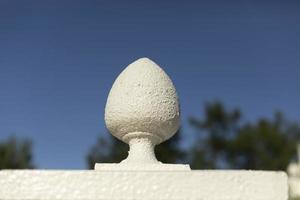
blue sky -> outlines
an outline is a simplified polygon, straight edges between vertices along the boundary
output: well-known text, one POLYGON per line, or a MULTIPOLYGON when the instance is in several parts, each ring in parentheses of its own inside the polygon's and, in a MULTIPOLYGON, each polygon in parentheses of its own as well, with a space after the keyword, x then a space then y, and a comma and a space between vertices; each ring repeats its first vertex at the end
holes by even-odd
POLYGON ((1 0, 0 5, 0 140, 14 134, 19 137, 31 138, 34 142, 35 163, 39 168, 56 169, 76 169, 85 168, 85 155, 100 134, 106 134, 103 117, 104 108, 107 96, 114 79, 128 64, 141 57, 149 57, 159 64, 170 76, 177 88, 181 103, 183 131, 188 141, 193 132, 187 122, 188 116, 203 116, 203 103, 218 99, 224 102, 229 108, 238 107, 242 109, 245 120, 255 120, 262 116, 271 117, 275 109, 283 111, 288 119, 300 121, 300 1, 252 1, 248 0, 232 1, 184 1, 80 1, 76 0, 46 1, 27 1, 1 0))

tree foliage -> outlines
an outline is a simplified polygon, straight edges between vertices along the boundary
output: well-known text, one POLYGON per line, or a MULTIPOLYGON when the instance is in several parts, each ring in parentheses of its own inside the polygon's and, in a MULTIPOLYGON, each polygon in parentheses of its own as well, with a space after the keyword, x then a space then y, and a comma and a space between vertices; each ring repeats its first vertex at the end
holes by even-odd
POLYGON ((197 129, 195 136, 195 142, 192 146, 190 153, 191 157, 189 161, 192 168, 206 168, 210 169, 217 168, 225 168, 227 164, 226 161, 226 148, 230 139, 236 137, 236 131, 240 117, 241 116, 240 111, 236 109, 232 111, 227 112, 221 103, 217 102, 215 103, 207 103, 205 106, 204 119, 190 118, 190 124, 197 129))
MULTIPOLYGON (((155 150, 158 160, 168 163, 176 163, 180 162, 189 163, 193 169, 212 169, 219 168, 242 169, 275 170, 286 170, 287 166, 292 160, 296 158, 296 150, 297 142, 300 138, 300 128, 297 123, 287 121, 281 113, 277 112, 272 119, 263 118, 253 122, 244 122, 242 119, 242 112, 238 109, 227 110, 221 102, 213 102, 205 104, 204 109, 204 116, 201 118, 189 118, 190 125, 195 129, 194 140, 187 148, 183 150, 180 144, 184 138, 180 131, 173 137, 169 140, 157 146, 155 150)), ((98 142, 91 148, 87 155, 88 167, 93 168, 95 162, 103 163, 119 162, 127 157, 128 145, 112 137, 108 133, 108 136, 99 138, 98 142)))
POLYGON ((30 141, 28 140, 21 140, 14 137, 11 137, 6 140, 1 142, 0 143, 0 169, 30 169, 34 167, 33 165, 32 158, 32 145, 30 141))
POLYGON ((107 137, 102 137, 104 136, 99 137, 95 145, 93 145, 91 149, 89 151, 86 157, 87 163, 89 169, 93 169, 96 162, 97 163, 117 163, 121 161, 126 158, 128 150, 129 150, 128 145, 117 139, 107 134, 107 137))
POLYGON ((286 170, 287 165, 295 158, 297 142, 300 136, 300 129, 297 123, 287 122, 281 113, 276 113, 273 119, 260 119, 255 122, 241 123, 241 113, 238 109, 226 110, 222 104, 218 102, 205 105, 205 115, 204 119, 198 119, 192 118, 190 121, 197 131, 197 139, 191 152, 192 155, 191 164, 193 168, 227 168, 248 169, 271 170, 286 170))

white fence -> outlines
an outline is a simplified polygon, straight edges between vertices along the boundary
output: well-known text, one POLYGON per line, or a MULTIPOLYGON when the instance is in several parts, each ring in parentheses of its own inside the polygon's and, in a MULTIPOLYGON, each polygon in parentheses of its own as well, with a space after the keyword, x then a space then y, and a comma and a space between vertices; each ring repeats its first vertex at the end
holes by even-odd
POLYGON ((233 171, 211 170, 190 170, 189 165, 164 164, 156 160, 154 146, 172 137, 179 127, 179 120, 180 116, 178 99, 176 90, 170 78, 159 66, 149 59, 141 58, 128 66, 117 78, 110 92, 105 109, 105 122, 111 134, 130 145, 130 150, 127 159, 117 164, 97 163, 94 170, 71 171, 33 170, 8 170, 0 171, 0 200, 89 200, 112 199, 180 199, 215 200, 288 200, 288 186, 287 177, 284 172, 251 171, 239 170, 233 171))

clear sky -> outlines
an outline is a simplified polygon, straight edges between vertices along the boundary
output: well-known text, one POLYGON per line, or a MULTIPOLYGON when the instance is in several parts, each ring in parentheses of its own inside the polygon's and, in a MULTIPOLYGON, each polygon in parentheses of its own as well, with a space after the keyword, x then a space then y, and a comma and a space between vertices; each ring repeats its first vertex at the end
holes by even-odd
POLYGON ((14 134, 19 137, 31 138, 34 142, 35 164, 40 168, 69 168, 74 169, 85 168, 85 155, 100 134, 106 134, 103 117, 104 108, 107 96, 114 79, 128 64, 141 57, 148 57, 156 62, 169 74, 177 88, 181 103, 183 131, 188 140, 192 132, 187 123, 188 116, 203 116, 203 103, 217 99, 222 101, 230 108, 238 106, 244 112, 244 119, 253 120, 263 116, 271 117, 275 109, 283 111, 289 119, 300 121, 300 1, 252 1, 248 0, 228 1, 130 1, 53 0, 32 1, 0 0, 0 140, 14 134))

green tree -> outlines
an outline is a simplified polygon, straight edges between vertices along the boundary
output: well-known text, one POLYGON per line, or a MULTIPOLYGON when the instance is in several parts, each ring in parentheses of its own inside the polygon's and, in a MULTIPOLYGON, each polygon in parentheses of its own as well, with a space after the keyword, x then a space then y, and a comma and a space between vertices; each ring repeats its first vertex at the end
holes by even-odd
POLYGON ((241 127, 236 138, 228 142, 228 160, 233 167, 237 168, 248 169, 271 170, 286 170, 287 166, 296 156, 297 141, 299 141, 300 129, 296 125, 285 122, 280 113, 276 113, 274 120, 260 119, 254 124, 247 124, 241 127))
POLYGON ((89 151, 86 157, 87 163, 89 169, 93 169, 96 162, 97 163, 117 163, 121 161, 126 158, 128 150, 129 150, 128 145, 110 135, 107 135, 107 137, 100 136, 97 141, 95 145, 93 145, 91 149, 89 151))
POLYGON ((281 113, 276 113, 273 120, 267 119, 260 119, 256 122, 252 123, 241 123, 241 112, 237 109, 227 111, 220 102, 216 102, 205 105, 205 115, 204 119, 191 118, 190 122, 197 131, 196 142, 191 151, 191 162, 192 168, 228 168, 249 169, 272 170, 285 170, 290 161, 296 157, 296 145, 300 137, 300 129, 298 123, 287 122, 281 113))
MULTIPOLYGON (((199 169, 204 168, 208 169, 221 168, 272 170, 286 170, 287 165, 296 157, 296 145, 300 138, 300 128, 297 123, 288 121, 278 111, 272 119, 260 119, 254 122, 250 122, 246 123, 242 121, 242 115, 239 109, 226 109, 222 103, 218 102, 214 102, 205 104, 203 118, 191 118, 190 123, 196 130, 194 141, 185 151, 179 146, 182 141, 181 130, 173 137, 165 142, 157 146, 155 150, 158 160, 167 163, 189 163, 193 169, 199 169)), ((112 163, 119 162, 127 157, 128 145, 116 139, 108 134, 108 137, 100 137, 97 142, 90 150, 87 155, 87 163, 89 168, 93 168, 95 163, 112 163)))
MULTIPOLYGON (((93 169, 95 163, 117 163, 121 161, 127 157, 129 148, 128 145, 117 139, 109 134, 107 134, 107 137, 100 137, 97 142, 89 151, 86 157, 88 168, 93 169)), ((176 163, 180 162, 184 159, 185 155, 184 151, 180 147, 180 143, 179 145, 181 135, 179 130, 172 138, 163 143, 156 146, 155 149, 157 159, 165 163, 176 163)))
POLYGON ((32 143, 28 140, 21 140, 14 137, 11 137, 6 140, 0 142, 0 169, 30 169, 34 167, 32 161, 32 143))
POLYGON ((229 140, 236 137, 237 131, 236 132, 241 114, 238 108, 228 112, 220 102, 214 102, 205 104, 204 115, 205 113, 204 119, 191 118, 190 123, 197 131, 195 137, 195 142, 192 146, 190 153, 190 164, 192 168, 206 168, 210 169, 219 168, 223 168, 227 167, 226 156, 226 150, 227 144, 229 140))

